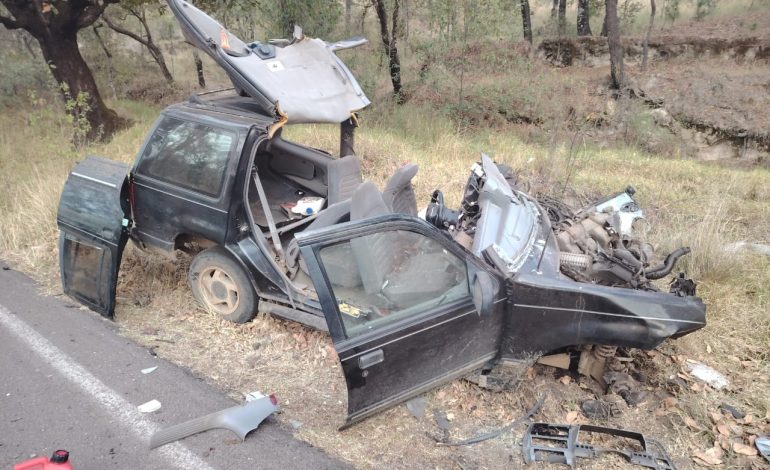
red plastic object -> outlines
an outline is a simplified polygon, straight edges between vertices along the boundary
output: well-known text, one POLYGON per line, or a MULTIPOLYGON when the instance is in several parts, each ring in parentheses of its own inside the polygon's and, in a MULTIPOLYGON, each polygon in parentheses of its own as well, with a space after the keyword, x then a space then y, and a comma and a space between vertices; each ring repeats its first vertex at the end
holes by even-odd
POLYGON ((45 457, 40 457, 28 460, 14 465, 13 470, 73 470, 73 468, 69 462, 69 453, 64 450, 58 450, 53 453, 50 459, 45 457))

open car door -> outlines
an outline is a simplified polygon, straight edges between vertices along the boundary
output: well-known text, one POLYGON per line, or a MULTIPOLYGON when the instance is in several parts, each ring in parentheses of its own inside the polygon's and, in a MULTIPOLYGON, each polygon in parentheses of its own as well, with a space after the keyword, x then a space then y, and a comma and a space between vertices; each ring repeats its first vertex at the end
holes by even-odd
POLYGON ((89 157, 74 168, 66 182, 61 196, 57 217, 57 223, 60 230, 59 258, 62 283, 64 292, 102 315, 111 317, 114 311, 116 282, 122 253, 128 238, 128 216, 129 206, 127 186, 128 165, 95 157, 89 157))
POLYGON ((401 215, 387 215, 297 235, 297 239, 319 297, 333 341, 341 362, 348 388, 348 414, 346 426, 480 367, 497 355, 502 333, 505 295, 502 281, 479 260, 436 228, 423 220, 401 215))
MULTIPOLYGON (((247 44, 226 30, 221 24, 185 0, 168 0, 168 4, 179 22, 186 40, 212 57, 226 72, 237 89, 241 90, 251 97, 262 110, 269 115, 295 123, 340 123, 350 118, 353 113, 362 109, 370 103, 351 72, 335 54, 335 50, 351 47, 348 43, 327 44, 324 40, 307 38, 300 34, 289 43, 276 45, 255 42, 247 44)), ((353 42, 359 44, 366 41, 353 42)))

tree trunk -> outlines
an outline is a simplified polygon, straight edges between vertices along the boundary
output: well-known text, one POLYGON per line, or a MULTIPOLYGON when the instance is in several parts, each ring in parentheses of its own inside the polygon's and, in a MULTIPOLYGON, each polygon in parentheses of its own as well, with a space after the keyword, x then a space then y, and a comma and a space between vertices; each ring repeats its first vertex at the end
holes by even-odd
POLYGON ((590 27, 590 23, 589 0, 578 0, 577 5, 577 36, 591 36, 592 34, 590 27))
POLYGON ((200 88, 205 88, 206 84, 203 67, 203 64, 198 52, 197 49, 193 51, 193 56, 195 64, 198 82, 200 88))
POLYGON ((601 37, 607 37, 607 18, 605 13, 605 15, 602 24, 602 28, 600 34, 601 37))
POLYGON ((559 5, 559 0, 552 0, 552 7, 550 13, 550 17, 552 18, 556 18, 559 5))
POLYGON ((616 89, 621 89, 624 83, 624 75, 623 50, 620 37, 617 10, 617 0, 606 0, 606 20, 608 44, 610 54, 611 76, 612 87, 616 89))
POLYGON ((650 0, 651 11, 650 20, 646 33, 643 45, 642 64, 642 70, 645 71, 647 67, 648 57, 648 53, 649 41, 653 25, 656 12, 656 5, 655 0, 650 0))
POLYGON ((351 34, 351 19, 353 4, 353 0, 345 0, 345 31, 348 38, 351 34))
POLYGON ((362 13, 361 13, 359 29, 361 35, 365 35, 365 24, 368 11, 371 4, 367 2, 363 5, 362 13))
POLYGON ((101 25, 94 25, 92 29, 94 34, 104 53, 107 59, 108 67, 108 83, 112 92, 113 99, 117 100, 117 94, 115 85, 114 80, 114 76, 113 55, 107 47, 98 30, 101 25))
POLYGON ((399 0, 393 0, 393 9, 391 17, 391 28, 389 34, 388 27, 388 21, 387 14, 385 10, 384 0, 373 0, 374 5, 380 26, 381 37, 386 54, 388 58, 391 81, 396 102, 400 104, 404 102, 404 98, 402 94, 401 71, 400 60, 398 55, 397 46, 399 6, 399 0))
POLYGON ((77 122, 82 119, 86 120, 89 126, 85 135, 86 139, 93 140, 98 138, 104 140, 110 136, 116 131, 126 126, 128 122, 120 117, 103 102, 92 74, 81 54, 78 45, 75 31, 54 36, 50 34, 43 38, 38 39, 42 52, 52 74, 61 88, 61 92, 66 104, 70 104, 81 96, 85 98, 88 106, 83 109, 79 106, 67 107, 69 112, 77 122))
POLYGON ((531 22, 531 14, 530 9, 529 0, 520 0, 521 13, 524 39, 531 44, 533 43, 532 31, 531 22))
POLYGON ((566 36, 566 0, 559 0, 558 9, 558 20, 559 36, 566 36))

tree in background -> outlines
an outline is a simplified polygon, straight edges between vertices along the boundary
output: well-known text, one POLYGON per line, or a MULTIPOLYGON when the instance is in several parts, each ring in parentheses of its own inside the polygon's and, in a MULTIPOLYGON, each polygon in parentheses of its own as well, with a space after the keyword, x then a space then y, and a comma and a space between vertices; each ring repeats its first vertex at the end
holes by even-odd
MULTIPOLYGON (((173 84, 174 80, 172 75, 167 66, 163 52, 154 40, 146 16, 146 5, 150 3, 158 5, 157 1, 153 0, 121 0, 119 8, 112 10, 119 14, 120 12, 124 25, 127 18, 132 18, 136 19, 144 32, 144 35, 135 33, 119 23, 106 14, 102 14, 102 18, 109 28, 118 33, 126 36, 142 44, 148 51, 158 66, 164 78, 168 84, 173 84)), ((159 6, 158 11, 162 14, 166 6, 159 6)))
POLYGON ((558 0, 558 31, 560 36, 566 35, 566 0, 558 0))
POLYGON ((650 18, 643 45, 642 63, 641 67, 643 71, 647 69, 648 55, 649 41, 651 34, 656 13, 656 5, 655 0, 650 0, 651 13, 650 18))
POLYGON ((333 32, 337 23, 342 15, 342 9, 340 3, 336 0, 277 0, 262 2, 253 1, 269 24, 264 25, 273 38, 291 38, 295 25, 300 25, 307 36, 326 38, 333 32))
POLYGON ((529 0, 520 0, 520 4, 522 20, 523 35, 525 40, 532 44, 533 40, 532 33, 531 18, 531 14, 530 9, 529 0))
POLYGON ((397 47, 397 40, 399 29, 399 0, 392 0, 392 5, 390 27, 388 17, 387 9, 385 4, 385 0, 372 0, 377 16, 380 27, 380 33, 385 53, 388 57, 390 76, 396 101, 399 104, 404 102, 404 97, 402 93, 401 68, 397 47))
POLYGON ((617 12, 617 0, 606 0, 606 6, 605 19, 610 56, 611 74, 611 86, 616 89, 621 89, 624 83, 624 73, 623 50, 620 38, 619 23, 617 12))
POLYGON ((590 26, 590 17, 589 0, 578 0, 577 5, 577 36, 591 36, 592 34, 590 26))
POLYGON ((98 138, 107 139, 117 130, 125 126, 127 121, 120 117, 103 102, 92 73, 80 52, 77 40, 79 30, 89 27, 100 17, 108 5, 119 0, 0 0, 9 15, 0 14, 0 23, 9 29, 25 29, 38 41, 44 58, 65 100, 65 108, 72 117, 85 139, 92 140, 98 138))

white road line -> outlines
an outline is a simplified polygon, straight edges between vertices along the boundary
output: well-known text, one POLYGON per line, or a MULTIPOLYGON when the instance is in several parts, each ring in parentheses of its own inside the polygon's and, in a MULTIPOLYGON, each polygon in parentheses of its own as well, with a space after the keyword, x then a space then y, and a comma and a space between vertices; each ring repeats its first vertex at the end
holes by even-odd
MULTIPOLYGON (((136 437, 144 441, 161 427, 144 417, 135 407, 55 346, 35 330, 0 304, 0 324, 13 334, 33 352, 50 365, 53 369, 94 399, 114 418, 131 430, 136 437)), ((155 450, 176 468, 185 469, 214 470, 210 465, 180 443, 173 443, 155 450)))

